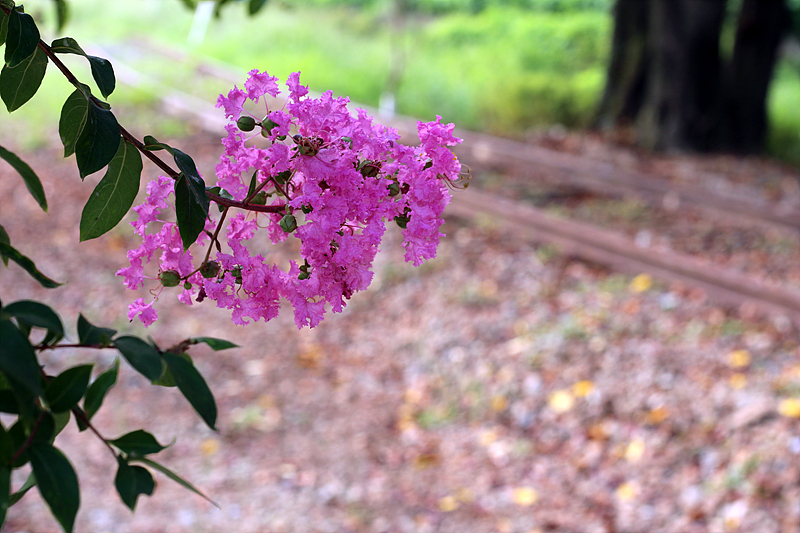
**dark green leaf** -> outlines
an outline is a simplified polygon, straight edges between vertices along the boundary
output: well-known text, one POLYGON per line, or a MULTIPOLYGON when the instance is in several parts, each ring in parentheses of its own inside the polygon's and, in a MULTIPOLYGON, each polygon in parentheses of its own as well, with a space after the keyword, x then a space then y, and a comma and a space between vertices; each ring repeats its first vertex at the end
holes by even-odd
MULTIPOLYGON (((8 234, 0 224, 0 242, 10 247, 10 238, 8 234)), ((3 253, 2 249, 0 249, 0 258, 3 262, 6 267, 8 266, 8 261, 9 257, 3 253)))
POLYGON ((39 43, 40 35, 33 18, 28 14, 13 9, 9 12, 6 40, 5 61, 8 66, 13 67, 17 65, 33 54, 39 43))
POLYGON ((139 495, 143 494, 151 496, 155 488, 155 483, 153 478, 149 471, 143 467, 129 465, 127 461, 118 455, 118 469, 115 479, 115 485, 120 496, 123 502, 133 511, 139 495))
POLYGON ((115 329, 98 327, 92 324, 80 313, 77 324, 79 343, 83 345, 92 345, 107 346, 111 345, 113 336, 118 332, 115 329))
POLYGON ((109 390, 116 384, 119 366, 119 359, 116 359, 113 366, 99 375, 89 387, 86 393, 84 401, 84 408, 87 418, 91 419, 101 406, 104 399, 109 390))
POLYGON ((70 368, 61 373, 48 384, 45 390, 45 396, 52 411, 57 413, 67 411, 76 406, 86 391, 92 371, 93 365, 89 364, 70 368))
POLYGON ((34 443, 25 451, 30 460, 40 494, 47 504, 55 517, 67 533, 72 533, 74 521, 80 502, 78 479, 72 466, 66 457, 57 449, 50 444, 42 443, 34 443))
POLYGON ((94 56, 87 55, 86 57, 90 64, 93 78, 95 82, 100 90, 105 99, 115 90, 115 75, 111 63, 106 59, 94 56))
POLYGON ((161 472, 171 479, 184 487, 200 496, 210 503, 219 508, 219 505, 210 499, 193 485, 157 462, 142 456, 141 458, 136 458, 135 461, 143 463, 161 472))
POLYGON ((122 336, 114 340, 113 344, 131 365, 135 369, 151 381, 158 379, 161 375, 162 371, 162 362, 158 350, 141 339, 133 336, 122 336))
POLYGON ((4 428, 0 423, 0 464, 9 464, 11 461, 16 450, 13 441, 4 428))
POLYGON ((181 174, 180 178, 175 181, 175 210, 180 235, 185 249, 195 242, 197 238, 204 228, 205 220, 208 214, 209 199, 205 191, 205 185, 202 179, 189 177, 185 174, 181 174))
POLYGON ((16 503, 32 488, 36 485, 36 480, 35 475, 31 472, 28 477, 25 483, 15 492, 11 496, 9 502, 9 506, 12 506, 16 503))
POLYGON ((54 438, 67 426, 71 417, 71 411, 64 411, 66 412, 52 414, 55 421, 55 431, 54 438))
MULTIPOLYGON (((12 443, 13 448, 15 453, 24 447, 28 437, 22 420, 19 420, 11 426, 8 431, 7 434, 12 443)), ((16 461, 13 461, 11 465, 14 468, 18 468, 28 463, 28 457, 25 453, 20 453, 16 461)))
POLYGON ((88 109, 89 105, 87 96, 81 91, 76 89, 67 99, 62 107, 59 123, 59 135, 65 148, 64 157, 67 157, 75 152, 75 147, 86 124, 88 119, 88 109))
POLYGON ((0 529, 2 529, 10 503, 11 491, 11 468, 4 464, 0 466, 0 529))
POLYGON ((28 432, 32 442, 40 442, 52 444, 56 434, 56 422, 52 414, 45 411, 39 411, 38 416, 39 417, 34 426, 28 432))
MULTIPOLYGON (((13 153, 0 146, 0 157, 12 166, 20 175, 25 183, 27 189, 43 210, 46 212, 48 208, 44 190, 40 180, 31 167, 13 153)), ((5 242, 9 243, 7 233, 5 242)), ((1 233, 5 234, 4 229, 1 233)))
POLYGON ((5 259, 10 259, 15 262, 32 276, 41 285, 46 288, 55 288, 61 285, 61 283, 56 282, 46 276, 37 269, 34 262, 7 243, 0 240, 0 255, 5 259))
POLYGON ((47 55, 37 47, 32 54, 13 67, 5 65, 0 72, 0 95, 9 112, 13 112, 31 99, 38 90, 44 77, 48 63, 47 55))
POLYGON ((107 441, 125 453, 129 455, 140 457, 150 454, 157 453, 166 448, 158 443, 154 436, 143 430, 135 430, 124 435, 116 439, 107 441))
POLYGON ((80 175, 82 179, 91 174, 98 171, 107 165, 117 153, 121 139, 119 124, 111 111, 104 109, 93 102, 89 100, 87 121, 75 145, 75 153, 80 175))
POLYGON ((55 0, 56 8, 56 16, 57 24, 56 31, 61 32, 67 21, 69 17, 69 11, 68 6, 66 0, 55 0))
POLYGON ((212 350, 217 351, 238 347, 239 346, 227 340, 210 337, 197 337, 189 339, 193 344, 204 343, 208 345, 212 350))
POLYGON ((64 337, 64 332, 63 325, 60 318, 54 310, 48 306, 39 302, 30 300, 18 300, 4 307, 0 313, 0 317, 5 318, 13 317, 20 321, 24 321, 27 325, 46 329, 54 335, 52 336, 58 340, 64 337))
POLYGON ((12 390, 8 389, 0 390, 0 412, 4 413, 15 414, 19 414, 19 407, 16 396, 12 390))
POLYGON ((8 377, 17 381, 35 396, 40 396, 42 392, 39 365, 34 350, 26 336, 9 320, 0 320, 0 361, 0 370, 8 377))
POLYGON ((267 4, 267 0, 249 0, 248 11, 251 16, 257 13, 267 4))
POLYGON ((0 45, 4 44, 6 40, 9 16, 4 13, 5 12, 0 12, 0 45))
POLYGON ((118 152, 109 164, 107 172, 95 188, 83 209, 80 224, 80 240, 84 241, 101 236, 118 224, 131 207, 138 193, 141 173, 143 168, 141 156, 136 147, 130 142, 123 140, 119 145, 118 152))
POLYGON ((170 154, 174 154, 173 149, 168 145, 164 143, 159 142, 154 136, 146 135, 143 140, 144 148, 150 151, 166 150, 170 152, 170 154))
POLYGON ((184 358, 166 351, 162 356, 168 367, 180 391, 210 428, 216 430, 215 426, 217 414, 217 410, 214 398, 205 381, 192 363, 184 358))
POLYGON ((67 53, 86 56, 85 51, 80 46, 75 39, 68 37, 64 37, 54 40, 51 44, 51 48, 54 53, 66 54, 67 53))

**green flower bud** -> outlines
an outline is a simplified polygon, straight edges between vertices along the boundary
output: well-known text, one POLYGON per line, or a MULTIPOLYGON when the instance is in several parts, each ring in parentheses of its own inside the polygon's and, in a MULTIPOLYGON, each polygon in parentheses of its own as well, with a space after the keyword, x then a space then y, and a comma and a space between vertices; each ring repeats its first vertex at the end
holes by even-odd
POLYGON ((218 262, 214 261, 209 261, 201 266, 200 271, 201 274, 204 278, 209 279, 217 276, 220 270, 220 266, 218 262))
POLYGON ((255 119, 247 115, 241 115, 237 121, 237 126, 240 130, 245 131, 251 131, 255 128, 256 123, 255 119))
POLYGON ((302 205, 301 208, 302 212, 305 214, 311 213, 313 211, 313 207, 310 205, 302 205))
POLYGON ((297 229, 297 222, 295 217, 291 214, 287 214, 281 219, 280 224, 281 228, 287 233, 290 233, 297 229))
POLYGON ((180 276, 178 272, 174 270, 167 270, 159 273, 159 278, 161 282, 164 287, 174 287, 178 285, 180 281, 180 276))
POLYGON ((298 277, 299 280, 304 280, 309 278, 310 277, 310 273, 308 272, 301 272, 298 277))
POLYGON ((192 288, 192 284, 188 281, 187 280, 184 284, 184 289, 188 290, 192 288))
POLYGON ((409 219, 407 216, 396 216, 394 220, 399 227, 406 230, 409 219))
POLYGON ((400 192, 400 187, 398 183, 393 181, 388 187, 389 195, 390 196, 397 196, 400 192))

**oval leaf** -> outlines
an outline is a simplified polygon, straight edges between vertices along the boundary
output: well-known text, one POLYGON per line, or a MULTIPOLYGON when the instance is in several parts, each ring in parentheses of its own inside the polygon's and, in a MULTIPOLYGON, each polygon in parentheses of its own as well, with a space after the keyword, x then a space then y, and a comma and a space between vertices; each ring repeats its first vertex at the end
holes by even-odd
POLYGON ((197 337, 189 339, 193 344, 204 343, 208 345, 212 350, 217 351, 238 347, 239 346, 227 340, 210 337, 197 337))
POLYGON ((74 470, 66 457, 57 449, 49 444, 39 442, 31 445, 25 452, 30 460, 40 494, 64 530, 69 533, 72 531, 80 500, 78 480, 74 470))
POLYGON ((113 366, 99 375, 89 387, 86 393, 84 401, 84 408, 86 415, 89 420, 94 416, 101 406, 104 399, 109 390, 115 385, 118 377, 119 359, 116 359, 113 366))
POLYGON ((143 458, 136 458, 135 460, 143 463, 161 472, 171 479, 185 488, 197 494, 213 505, 219 508, 219 505, 210 499, 193 485, 159 463, 150 459, 142 457, 143 458))
POLYGON ((83 209, 80 224, 80 241, 84 241, 101 236, 118 224, 131 207, 138 193, 141 173, 143 168, 141 156, 137 148, 130 142, 123 140, 119 145, 117 153, 110 163, 106 173, 96 187, 83 209))
POLYGON ((42 209, 46 212, 48 208, 44 190, 40 180, 31 167, 13 153, 0 146, 0 157, 12 166, 20 175, 25 183, 27 189, 42 209))
POLYGON ((49 383, 45 390, 45 396, 52 411, 57 413, 68 411, 73 407, 76 406, 86 391, 92 371, 93 365, 81 365, 66 370, 60 374, 49 383))
POLYGON ((15 262, 45 288, 55 288, 61 285, 61 283, 56 282, 43 274, 36 267, 33 261, 26 256, 22 254, 8 243, 0 239, 0 255, 5 260, 9 259, 15 262))
POLYGON ((35 396, 40 396, 42 392, 41 385, 39 365, 34 350, 26 336, 9 320, 0 320, 0 361, 0 371, 16 381, 35 396))
POLYGON ((63 325, 59 316, 53 309, 46 305, 36 301, 28 300, 19 300, 8 305, 2 308, 0 315, 4 318, 14 317, 30 326, 43 328, 48 330, 54 338, 60 340, 64 335, 63 325))
POLYGON ((8 22, 6 40, 5 61, 7 66, 14 67, 33 54, 39 43, 40 35, 37 27, 32 17, 28 14, 12 9, 8 16, 8 22))
POLYGON ((31 55, 13 67, 5 65, 0 72, 0 95, 9 112, 13 112, 31 99, 38 90, 44 77, 48 63, 47 55, 37 47, 31 55))
POLYGON ((111 63, 106 59, 94 56, 87 55, 86 57, 91 66, 92 76, 105 99, 115 90, 115 75, 111 63))
POLYGON ((81 179, 104 168, 114 157, 118 150, 121 139, 119 124, 111 111, 104 109, 92 101, 89 101, 87 119, 75 146, 75 153, 81 179))
POLYGON ((190 361, 178 355, 167 352, 162 356, 168 367, 178 388, 196 411, 211 429, 216 430, 215 426, 217 414, 217 410, 214 398, 204 379, 190 361))
POLYGON ((98 346, 110 346, 112 342, 112 338, 118 332, 110 328, 104 328, 95 326, 89 322, 82 314, 79 314, 77 325, 79 343, 83 345, 98 346))
POLYGON ((158 443, 154 436, 143 430, 135 430, 124 435, 116 439, 107 441, 128 455, 142 457, 149 454, 157 453, 166 448, 158 443))
POLYGON ((162 362, 159 353, 155 348, 138 337, 130 336, 123 336, 114 340, 113 344, 131 365, 135 369, 151 381, 158 379, 161 375, 162 371, 162 362))
POLYGON ((66 54, 66 53, 86 56, 86 54, 77 42, 76 40, 70 37, 64 37, 52 41, 51 48, 54 53, 66 54))
POLYGON ((75 147, 86 124, 88 119, 88 109, 89 105, 88 100, 84 93, 77 89, 67 98, 62 108, 59 123, 59 135, 65 149, 64 158, 75 152, 75 147))
POLYGON ((209 199, 205 191, 205 185, 202 179, 188 176, 183 173, 175 182, 174 188, 175 192, 175 208, 178 228, 185 249, 195 242, 197 238, 204 228, 205 220, 208 214, 209 199))
POLYGON ((139 495, 144 494, 148 496, 152 494, 155 488, 155 481, 149 471, 143 467, 129 465, 126 460, 119 456, 117 456, 118 468, 115 478, 115 486, 123 502, 133 511, 139 495))

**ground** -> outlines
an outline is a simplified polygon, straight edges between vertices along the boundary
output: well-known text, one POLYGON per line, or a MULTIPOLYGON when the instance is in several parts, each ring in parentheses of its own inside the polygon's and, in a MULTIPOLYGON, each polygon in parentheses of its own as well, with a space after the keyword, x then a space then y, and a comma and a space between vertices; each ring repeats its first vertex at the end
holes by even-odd
MULTIPOLYGON (((242 347, 218 353, 199 346, 191 352, 217 398, 220 414, 218 434, 208 430, 176 391, 153 387, 123 363, 119 382, 95 419, 98 430, 111 438, 144 426, 163 443, 175 442, 157 458, 218 502, 219 509, 158 474, 156 494, 140 500, 134 515, 121 503, 113 488, 115 460, 96 438, 69 426, 56 442, 73 461, 81 481, 82 502, 75 530, 81 532, 406 532, 780 532, 800 529, 799 331, 787 316, 762 316, 718 305, 690 287, 671 286, 645 276, 625 276, 559 255, 556 249, 524 242, 490 221, 473 224, 450 216, 437 259, 417 269, 403 263, 398 232, 391 232, 377 261, 375 284, 313 330, 297 331, 289 311, 270 323, 235 327, 226 313, 203 303, 188 309, 166 295, 159 302, 162 319, 146 332, 125 320, 125 305, 142 294, 127 292, 113 273, 125 263, 125 251, 136 243, 125 226, 96 241, 78 244, 77 220, 97 177, 81 184, 72 160, 63 160, 55 147, 23 155, 43 179, 52 208, 44 215, 9 168, 0 167, 0 188, 5 192, 0 217, 14 244, 35 260, 42 271, 67 285, 55 290, 40 289, 16 266, 2 270, 2 301, 36 297, 56 308, 73 333, 79 311, 96 324, 152 336, 164 346, 198 334, 231 339, 242 347)), ((33 490, 9 511, 5 531, 45 533, 59 528, 33 490)), ((44 356, 51 371, 89 360, 108 368, 116 353, 58 350, 44 356)), ((211 175, 215 141, 199 137, 174 143, 193 148, 202 172, 211 175)), ((755 174, 775 168, 770 163, 747 160, 755 174)), ((698 163, 692 158, 682 158, 685 168, 698 163)), ((797 237, 787 236, 791 255, 797 237)))

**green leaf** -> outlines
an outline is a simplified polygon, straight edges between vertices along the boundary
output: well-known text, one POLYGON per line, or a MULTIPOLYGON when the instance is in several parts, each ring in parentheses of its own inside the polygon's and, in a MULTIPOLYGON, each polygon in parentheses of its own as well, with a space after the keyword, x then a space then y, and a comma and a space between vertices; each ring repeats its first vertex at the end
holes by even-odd
POLYGON ((110 161, 107 172, 96 187, 83 209, 80 224, 80 238, 81 242, 101 236, 118 224, 131 207, 138 193, 141 173, 143 168, 142 160, 138 150, 132 143, 124 140, 120 143, 116 156, 110 161))
POLYGON ((25 483, 15 492, 11 496, 9 502, 9 506, 12 506, 16 503, 32 488, 36 485, 36 480, 35 475, 31 472, 28 477, 25 483))
POLYGON ((16 449, 11 438, 6 431, 4 427, 0 423, 0 463, 5 464, 9 464, 12 459, 16 449))
POLYGON ((69 17, 69 12, 68 5, 66 0, 55 0, 56 8, 56 16, 57 24, 56 29, 57 33, 60 33, 65 25, 69 17))
POLYGON ((158 350, 138 337, 130 336, 122 336, 114 340, 113 344, 131 365, 135 369, 151 381, 158 379, 161 375, 163 369, 161 359, 158 350))
MULTIPOLYGON (((9 247, 10 247, 10 238, 8 234, 0 224, 0 242, 9 247)), ((8 262, 9 258, 6 254, 3 253, 2 249, 0 249, 0 258, 3 262, 6 267, 8 266, 8 262)))
POLYGON ((7 465, 0 465, 0 528, 1 530, 5 521, 8 509, 10 505, 11 489, 11 473, 12 469, 7 465))
POLYGON ((161 472, 171 479, 185 488, 197 494, 213 505, 219 508, 219 505, 210 499, 193 485, 168 469, 164 466, 152 460, 145 457, 131 459, 143 463, 161 472))
POLYGON ((162 355, 180 391, 210 428, 216 430, 215 426, 217 414, 217 410, 214 398, 205 381, 192 363, 184 358, 172 353, 167 352, 162 355))
POLYGON ((123 502, 133 511, 139 495, 143 494, 151 496, 155 488, 155 481, 149 471, 143 467, 139 466, 131 466, 122 456, 117 456, 118 468, 115 478, 115 486, 123 502))
POLYGON ((195 242, 197 238, 204 228, 205 220, 208 214, 209 200, 205 190, 205 185, 202 179, 189 177, 185 174, 181 174, 180 178, 175 181, 175 210, 180 235, 185 249, 195 242))
POLYGON ((60 318, 54 310, 48 306, 39 302, 30 300, 18 300, 4 307, 0 312, 0 318, 7 318, 13 317, 29 326, 43 328, 49 331, 56 341, 64 337, 64 332, 63 325, 60 318))
POLYGON ((0 320, 0 361, 0 369, 6 376, 14 379, 27 390, 35 396, 40 396, 42 392, 39 365, 34 351, 27 337, 9 320, 0 320))
POLYGON ((168 150, 170 154, 174 155, 173 149, 168 145, 164 143, 159 142, 154 136, 146 135, 143 140, 144 148, 149 151, 168 150))
POLYGON ((251 16, 257 13, 267 4, 267 0, 249 0, 248 11, 251 16))
POLYGON ((77 323, 77 328, 79 340, 79 344, 88 345, 110 346, 112 342, 112 338, 118 332, 110 328, 104 328, 95 326, 89 322, 82 314, 80 314, 77 323))
POLYGON ((239 347, 239 346, 227 340, 210 337, 196 337, 189 339, 193 344, 204 343, 208 345, 211 349, 215 351, 219 351, 232 348, 239 347))
POLYGON ((4 413, 15 414, 19 414, 19 407, 16 396, 13 391, 8 389, 3 389, 5 390, 0 390, 0 412, 4 413))
POLYGON ((70 368, 61 373, 48 384, 45 390, 45 396, 52 411, 56 413, 67 411, 76 406, 86 391, 92 371, 93 365, 89 364, 70 368))
POLYGON ((41 285, 46 288, 55 288, 63 284, 55 281, 46 276, 37 269, 34 262, 7 243, 0 240, 0 255, 4 260, 9 259, 15 262, 32 276, 41 285))
POLYGON ((9 16, 2 12, 0 14, 0 45, 5 44, 6 40, 9 16))
POLYGON ((8 22, 6 39, 5 62, 10 67, 14 67, 33 54, 38 45, 40 38, 40 34, 32 17, 28 14, 12 9, 8 16, 8 22))
POLYGON ((87 97, 81 90, 76 89, 67 99, 62 107, 59 123, 59 135, 65 148, 64 157, 67 157, 75 152, 75 147, 88 120, 88 114, 89 102, 87 97))
POLYGON ((56 433, 56 422, 52 414, 46 411, 39 410, 38 415, 39 419, 35 423, 35 434, 33 431, 33 426, 28 432, 31 442, 41 442, 49 444, 53 443, 56 433))
POLYGON ((167 447, 159 444, 153 435, 143 430, 135 430, 113 440, 109 440, 108 442, 118 448, 126 454, 131 456, 142 457, 149 454, 158 453, 167 447))
POLYGON ((81 179, 105 167, 114 157, 118 150, 121 139, 119 124, 111 111, 102 108, 93 101, 89 101, 87 119, 75 145, 75 153, 81 179))
MULTIPOLYGON (((13 153, 0 146, 0 157, 12 166, 20 175, 25 183, 27 189, 42 209, 46 212, 48 208, 44 190, 41 181, 29 165, 28 165, 13 153)), ((7 233, 5 243, 9 243, 7 233)), ((2 81, 0 81, 0 86, 2 86, 2 81)), ((5 230, 1 233, 5 234, 5 230)))
POLYGON ((69 37, 65 37, 54 40, 51 46, 52 51, 56 53, 69 53, 83 56, 89 61, 93 77, 102 94, 106 98, 112 93, 115 87, 115 77, 111 63, 107 60, 99 57, 89 55, 80 47, 75 39, 69 37))
POLYGON ((72 466, 66 457, 56 448, 49 444, 43 443, 34 443, 25 451, 30 460, 40 494, 47 504, 55 517, 67 533, 71 533, 80 502, 79 486, 77 477, 72 466))
POLYGON ((91 419, 101 406, 104 399, 108 392, 116 383, 118 375, 119 363, 119 359, 116 359, 113 366, 100 374, 96 378, 89 387, 86 393, 84 401, 84 408, 87 418, 91 419))
MULTIPOLYGON (((19 420, 11 426, 8 431, 7 434, 11 441, 15 452, 24 446, 28 438, 28 434, 27 434, 22 420, 19 420)), ((29 460, 26 454, 23 453, 18 456, 17 460, 11 463, 12 468, 18 468, 26 464, 29 460)))
POLYGON ((37 47, 32 54, 13 67, 5 65, 0 72, 0 95, 9 112, 13 112, 31 99, 38 90, 45 75, 48 63, 47 54, 37 47))

